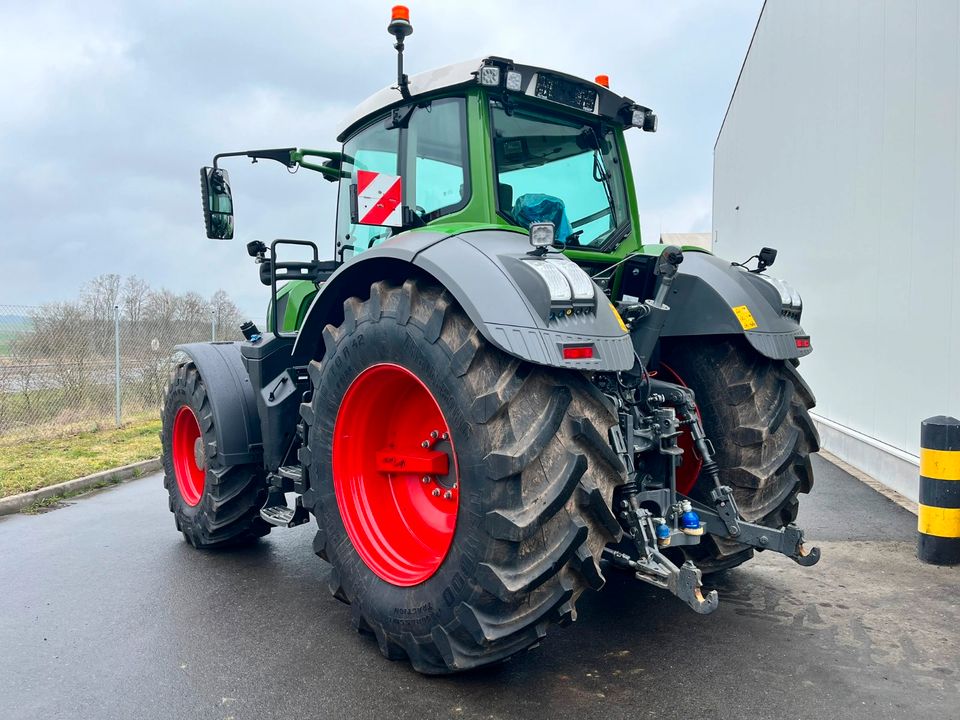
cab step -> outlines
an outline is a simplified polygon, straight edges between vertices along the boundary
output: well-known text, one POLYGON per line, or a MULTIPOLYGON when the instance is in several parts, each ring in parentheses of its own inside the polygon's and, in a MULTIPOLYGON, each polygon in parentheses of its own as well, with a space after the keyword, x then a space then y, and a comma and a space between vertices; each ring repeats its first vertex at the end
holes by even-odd
POLYGON ((302 481, 302 466, 298 465, 290 465, 286 466, 281 466, 276 473, 285 480, 297 483, 302 481))
POLYGON ((260 515, 263 520, 272 525, 278 527, 294 527, 308 521, 309 517, 309 513, 302 504, 302 500, 298 497, 296 500, 295 508, 290 508, 284 504, 265 505, 260 511, 260 515))

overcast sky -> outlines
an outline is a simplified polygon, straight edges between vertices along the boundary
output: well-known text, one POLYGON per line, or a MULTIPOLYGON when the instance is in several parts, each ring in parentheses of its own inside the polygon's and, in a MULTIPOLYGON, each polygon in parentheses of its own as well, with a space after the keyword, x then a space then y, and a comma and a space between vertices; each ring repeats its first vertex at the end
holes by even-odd
MULTIPOLYGON (((308 172, 292 176, 276 163, 230 165, 237 210, 237 238, 228 242, 204 238, 197 171, 218 151, 291 146, 336 149, 335 132, 351 107, 395 79, 395 55, 386 29, 391 1, 188 2, 0 0, 0 248, 4 261, 0 304, 35 304, 74 297, 82 283, 103 271, 137 275, 174 291, 227 289, 245 312, 259 319, 268 296, 243 248, 248 239, 284 237, 315 239, 329 258, 332 253, 335 186, 308 172)), ((590 78, 606 72, 613 89, 653 108, 660 116, 659 133, 628 133, 644 233, 653 240, 662 232, 708 231, 710 227, 712 149, 763 0, 639 0, 617 3, 552 0, 548 2, 411 0, 414 35, 407 41, 407 71, 412 73, 473 57, 500 55, 590 78)))

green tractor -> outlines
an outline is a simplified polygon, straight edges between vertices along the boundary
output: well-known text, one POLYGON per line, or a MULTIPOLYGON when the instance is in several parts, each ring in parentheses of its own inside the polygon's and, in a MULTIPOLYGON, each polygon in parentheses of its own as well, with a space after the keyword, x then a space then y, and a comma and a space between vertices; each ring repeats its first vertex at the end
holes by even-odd
POLYGON ((334 260, 324 262, 311 242, 283 240, 247 244, 272 295, 265 330, 245 322, 242 342, 185 345, 165 399, 162 436, 165 483, 178 530, 198 549, 252 542, 272 530, 316 520, 315 553, 330 563, 329 590, 352 608, 354 627, 373 636, 387 659, 408 659, 420 673, 449 673, 500 661, 540 643, 551 624, 572 622, 580 593, 602 588, 608 575, 622 570, 673 594, 700 614, 717 608, 717 592, 703 592, 702 575, 741 565, 757 550, 775 551, 807 567, 820 558, 795 525, 798 493, 810 492, 818 436, 808 412, 815 399, 795 367, 812 346, 800 324, 801 300, 787 284, 764 273, 777 252, 764 247, 752 269, 697 249, 643 243, 625 132, 657 130, 654 112, 598 83, 494 56, 408 77, 403 72, 404 39, 413 31, 405 8, 397 7, 389 27, 398 51, 398 82, 362 103, 343 126, 336 152, 288 148, 220 154, 200 173, 208 238, 233 238, 233 199, 222 159, 236 155, 315 171, 338 186, 334 260))

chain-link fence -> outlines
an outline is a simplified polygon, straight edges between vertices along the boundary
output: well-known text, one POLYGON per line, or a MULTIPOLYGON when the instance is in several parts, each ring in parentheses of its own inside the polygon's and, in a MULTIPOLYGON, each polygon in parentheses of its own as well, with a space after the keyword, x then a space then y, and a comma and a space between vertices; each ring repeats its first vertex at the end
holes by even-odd
POLYGON ((40 306, 0 305, 0 436, 56 428, 87 422, 112 423, 158 411, 172 366, 176 345, 189 342, 239 339, 237 311, 232 303, 213 305, 203 302, 184 302, 184 297, 168 294, 166 304, 162 293, 157 293, 150 304, 97 307, 83 302, 57 303, 40 306))

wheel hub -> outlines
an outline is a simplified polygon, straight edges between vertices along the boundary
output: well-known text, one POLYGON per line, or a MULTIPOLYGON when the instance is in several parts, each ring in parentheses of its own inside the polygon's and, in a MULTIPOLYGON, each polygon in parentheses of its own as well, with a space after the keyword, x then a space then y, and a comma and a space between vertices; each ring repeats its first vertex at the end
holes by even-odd
POLYGON ((365 564, 382 579, 400 587, 418 584, 432 576, 442 564, 452 542, 459 505, 459 485, 455 451, 448 426, 433 394, 417 376, 402 366, 384 363, 367 368, 352 382, 341 403, 334 430, 333 453, 334 488, 341 517, 350 540, 365 564))
POLYGON ((205 456, 202 438, 198 437, 194 443, 194 459, 195 465, 199 468, 205 468, 205 456))

